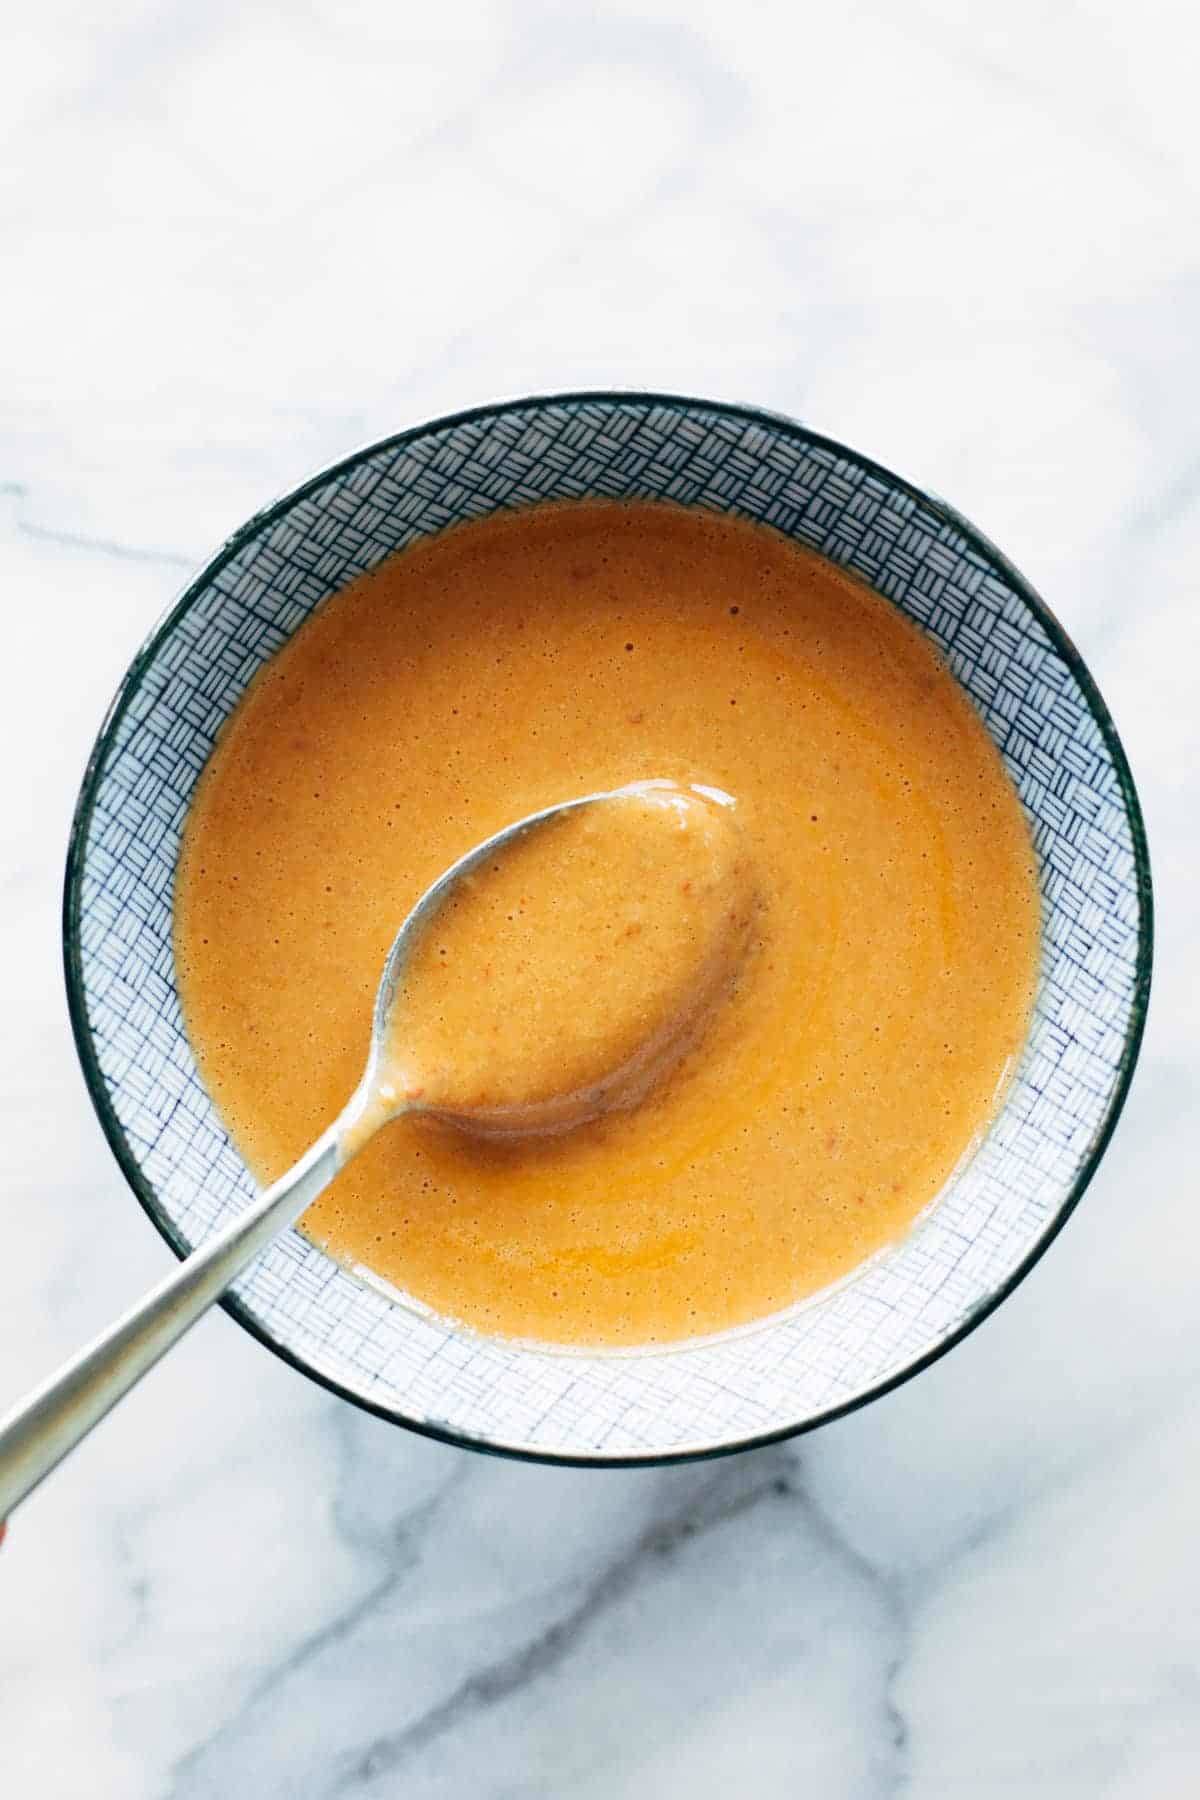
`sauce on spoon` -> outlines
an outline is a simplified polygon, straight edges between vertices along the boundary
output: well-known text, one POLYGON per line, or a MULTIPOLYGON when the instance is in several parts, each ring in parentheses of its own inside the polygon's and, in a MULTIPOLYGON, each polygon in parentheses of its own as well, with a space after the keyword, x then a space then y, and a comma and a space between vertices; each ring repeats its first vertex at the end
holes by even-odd
POLYGON ((381 1051, 364 1084, 362 1109, 345 1142, 349 1154, 384 1114, 412 1109, 486 1137, 557 1133, 640 1103, 699 1037, 712 1010, 735 981, 757 900, 730 795, 662 780, 633 784, 541 821, 461 877, 421 930, 398 977, 381 1051))

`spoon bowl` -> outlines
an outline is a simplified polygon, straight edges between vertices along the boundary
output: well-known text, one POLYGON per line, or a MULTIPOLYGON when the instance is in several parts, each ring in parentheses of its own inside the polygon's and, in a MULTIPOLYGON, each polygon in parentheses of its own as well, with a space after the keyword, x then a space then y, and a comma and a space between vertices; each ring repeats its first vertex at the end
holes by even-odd
POLYGON ((377 992, 369 1064, 342 1131, 347 1147, 399 1112, 420 1112, 475 1135, 505 1137, 558 1134, 638 1104, 700 1037, 713 1008, 736 979, 759 903, 730 795, 658 778, 580 797, 530 814, 469 850, 421 897, 394 942, 377 992))

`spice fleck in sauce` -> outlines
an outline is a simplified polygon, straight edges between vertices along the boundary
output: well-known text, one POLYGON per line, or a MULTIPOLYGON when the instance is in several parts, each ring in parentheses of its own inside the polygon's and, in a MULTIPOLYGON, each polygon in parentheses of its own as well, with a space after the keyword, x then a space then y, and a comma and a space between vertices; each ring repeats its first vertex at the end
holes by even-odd
POLYGON ((981 721, 925 639, 886 600, 765 527, 648 502, 540 506, 456 528, 407 550, 329 600, 260 673, 221 734, 188 818, 176 887, 176 959, 185 1018, 203 1077, 248 1164, 264 1182, 283 1171, 344 1106, 366 1062, 375 986, 396 929, 425 888, 470 847, 520 816, 575 796, 663 778, 688 796, 691 864, 675 878, 652 812, 608 841, 599 808, 590 833, 524 841, 429 934, 409 967, 407 1068, 452 1084, 501 1130, 460 1130, 414 1113, 387 1126, 306 1215, 302 1228, 339 1259, 366 1266, 436 1310, 485 1331, 572 1344, 631 1345, 718 1331, 775 1311, 837 1278, 909 1227, 986 1125, 1026 1030, 1037 968, 1039 917, 1031 847, 1017 798, 981 721), (531 994, 528 955, 541 958, 537 1033, 523 1039, 513 1013, 471 994, 489 954, 498 979, 531 994), (527 1134, 511 1109, 541 1081, 540 1096, 573 1096, 579 1111, 527 1134), (583 937, 597 958, 594 981, 578 980, 583 937), (704 908, 680 902, 699 868, 704 908))

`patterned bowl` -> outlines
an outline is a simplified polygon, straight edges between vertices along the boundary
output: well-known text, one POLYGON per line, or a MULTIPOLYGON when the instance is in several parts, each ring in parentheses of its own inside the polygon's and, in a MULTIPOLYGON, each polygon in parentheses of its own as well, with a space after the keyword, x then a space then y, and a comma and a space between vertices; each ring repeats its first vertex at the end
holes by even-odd
POLYGON ((960 516, 872 462, 783 418, 745 408, 664 396, 592 393, 489 406, 411 430, 355 455, 254 518, 213 558, 137 654, 103 725, 82 785, 67 861, 64 932, 70 1010, 87 1083, 114 1152, 140 1202, 179 1255, 225 1223, 253 1188, 198 1077, 179 1014, 172 959, 172 884, 183 816, 217 732, 256 670, 325 597, 392 552, 457 520, 553 497, 654 497, 741 514, 766 523, 858 572, 933 638, 987 723, 1027 808, 1039 859, 1044 912, 1043 974, 1026 1052, 1005 1104, 982 1146, 909 1236, 832 1290, 752 1328, 670 1351, 591 1354, 548 1352, 469 1334, 366 1287, 293 1230, 264 1253, 224 1302, 233 1316, 297 1368, 377 1414, 453 1442, 530 1458, 602 1464, 660 1461, 730 1451, 806 1429, 861 1404, 929 1364, 989 1313, 1031 1267, 1082 1196, 1122 1109, 1143 1028, 1151 965, 1151 891, 1145 839, 1134 783, 1110 717, 1080 657, 1050 612, 1008 562, 960 516))

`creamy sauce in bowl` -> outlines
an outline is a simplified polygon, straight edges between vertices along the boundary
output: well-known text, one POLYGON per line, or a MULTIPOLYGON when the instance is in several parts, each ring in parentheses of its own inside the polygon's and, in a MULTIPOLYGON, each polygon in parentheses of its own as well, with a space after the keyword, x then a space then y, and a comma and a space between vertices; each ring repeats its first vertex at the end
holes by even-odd
POLYGON ((515 818, 576 795, 665 778, 697 808, 695 852, 713 901, 704 932, 667 883, 616 872, 625 847, 568 836, 481 882, 410 967, 413 1056, 493 1114, 499 1132, 462 1131, 414 1114, 389 1125, 309 1211, 303 1229, 342 1261, 364 1265, 434 1309, 485 1331, 569 1344, 634 1346, 710 1333, 773 1313, 839 1277, 908 1228, 986 1126, 1026 1031, 1038 963, 1039 913, 1031 845, 1018 800, 983 724, 926 639, 886 601, 840 570, 762 526, 656 503, 549 504, 459 527, 417 544, 327 601, 259 674, 221 734, 187 820, 176 888, 176 963, 185 1019, 202 1075, 241 1152, 261 1180, 278 1175, 345 1105, 365 1058, 376 979, 398 925, 427 886, 462 853, 515 818), (535 1034, 521 1032, 517 1009, 480 1000, 479 967, 489 959, 543 1001, 535 1034), (530 1095, 531 1054, 576 1110, 543 1130, 513 1116, 513 1094, 530 1095), (599 959, 593 983, 559 950, 588 940, 599 959))

